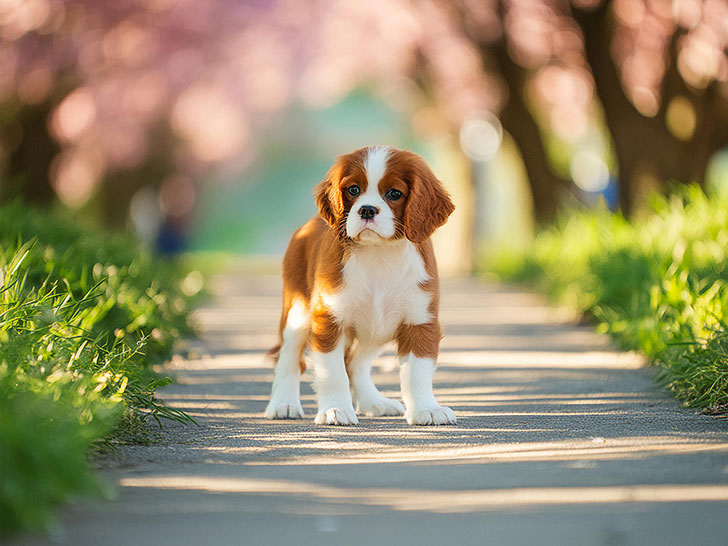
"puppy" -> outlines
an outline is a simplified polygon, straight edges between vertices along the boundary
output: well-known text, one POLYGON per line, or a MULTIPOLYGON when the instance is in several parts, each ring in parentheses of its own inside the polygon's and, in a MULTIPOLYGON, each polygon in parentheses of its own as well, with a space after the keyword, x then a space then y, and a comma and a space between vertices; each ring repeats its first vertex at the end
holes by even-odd
POLYGON ((270 419, 303 418, 299 392, 300 373, 305 369, 301 356, 308 345, 319 409, 314 423, 330 425, 356 425, 358 421, 355 410, 367 416, 404 415, 411 425, 443 425, 457 422, 452 409, 439 405, 431 388, 442 332, 438 321, 439 289, 437 268, 430 236, 455 209, 445 189, 420 156, 410 152, 379 146, 364 148, 338 158, 314 193, 320 215, 310 220, 293 235, 283 261, 283 305, 280 327, 280 344, 270 352, 277 358, 271 397, 264 415, 270 419), (371 379, 371 366, 384 344, 393 340, 397 343, 402 396, 405 406, 382 395, 371 379))

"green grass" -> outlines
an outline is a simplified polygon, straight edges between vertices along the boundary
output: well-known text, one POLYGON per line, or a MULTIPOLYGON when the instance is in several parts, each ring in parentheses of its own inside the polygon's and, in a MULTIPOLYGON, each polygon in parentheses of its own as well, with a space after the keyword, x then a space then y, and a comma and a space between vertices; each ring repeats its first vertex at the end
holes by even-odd
POLYGON ((16 203, 0 207, 0 449, 2 480, 0 491, 0 524, 4 533, 25 529, 43 529, 53 524, 52 508, 71 495, 105 492, 104 485, 95 478, 86 461, 90 448, 110 439, 138 436, 139 424, 150 416, 190 421, 183 412, 165 406, 156 399, 155 390, 171 381, 151 369, 172 355, 176 341, 193 333, 188 318, 193 299, 200 289, 199 273, 184 274, 178 265, 155 258, 132 239, 78 227, 69 215, 36 211, 16 203))
POLYGON ((708 198, 697 185, 679 189, 670 197, 652 196, 648 209, 631 222, 606 210, 575 210, 564 213, 554 225, 538 234, 530 246, 524 252, 502 251, 491 268, 502 278, 531 285, 549 295, 555 302, 574 308, 596 322, 598 331, 610 334, 622 348, 641 351, 660 367, 658 378, 688 405, 712 411, 726 411, 728 405, 728 197, 716 193, 708 198))

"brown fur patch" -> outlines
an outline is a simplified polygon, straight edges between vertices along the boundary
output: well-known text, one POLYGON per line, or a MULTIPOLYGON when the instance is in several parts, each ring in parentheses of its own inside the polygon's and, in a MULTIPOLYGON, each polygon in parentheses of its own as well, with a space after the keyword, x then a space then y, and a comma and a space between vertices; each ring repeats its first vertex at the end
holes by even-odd
POLYGON ((436 229, 445 223, 455 207, 443 186, 421 157, 409 151, 392 150, 387 169, 391 176, 395 176, 405 180, 409 187, 409 194, 401 217, 405 236, 414 243, 421 243, 428 239, 436 229))
POLYGON ((321 305, 314 308, 312 314, 310 342, 313 349, 319 352, 326 353, 333 351, 337 344, 341 336, 341 328, 334 316, 325 306, 321 305))
POLYGON ((439 352, 439 345, 443 335, 438 322, 431 322, 420 325, 415 325, 401 324, 397 331, 396 338, 398 346, 397 354, 401 357, 411 353, 420 358, 427 357, 436 359, 439 352))

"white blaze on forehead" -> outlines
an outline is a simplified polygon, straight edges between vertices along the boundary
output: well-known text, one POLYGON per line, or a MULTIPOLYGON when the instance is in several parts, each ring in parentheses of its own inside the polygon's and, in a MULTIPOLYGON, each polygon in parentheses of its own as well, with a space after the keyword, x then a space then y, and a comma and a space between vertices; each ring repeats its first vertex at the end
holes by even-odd
POLYGON ((370 230, 374 233, 365 232, 359 241, 379 242, 382 238, 387 239, 392 237, 395 233, 394 214, 379 192, 379 183, 386 171, 390 148, 386 146, 377 146, 368 149, 364 162, 364 167, 367 178, 367 186, 365 191, 356 198, 347 217, 346 226, 346 232, 349 237, 356 237, 365 229, 370 230), (369 220, 362 219, 359 212, 362 206, 374 206, 377 210, 377 214, 369 220))
POLYGON ((365 157, 364 166, 368 182, 368 188, 376 187, 384 175, 386 170, 388 159, 390 152, 390 148, 386 146, 376 146, 368 149, 366 159, 365 157))

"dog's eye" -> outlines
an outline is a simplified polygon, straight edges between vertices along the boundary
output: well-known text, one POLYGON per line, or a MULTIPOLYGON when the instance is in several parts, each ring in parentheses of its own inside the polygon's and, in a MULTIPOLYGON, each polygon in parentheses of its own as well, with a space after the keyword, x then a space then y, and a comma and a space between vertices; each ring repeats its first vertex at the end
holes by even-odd
POLYGON ((361 191, 359 187, 355 185, 354 185, 347 187, 347 192, 352 196, 354 197, 360 194, 361 191))
POLYGON ((396 189, 392 188, 385 193, 385 197, 389 200, 392 201, 396 201, 400 199, 403 195, 402 192, 396 189))

